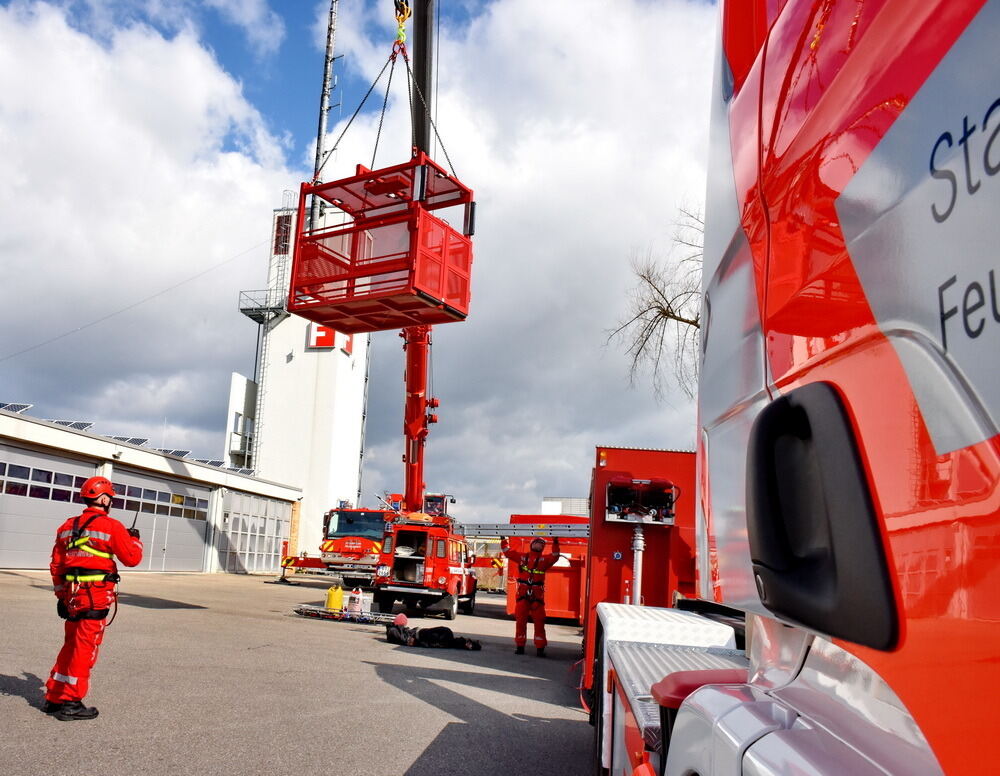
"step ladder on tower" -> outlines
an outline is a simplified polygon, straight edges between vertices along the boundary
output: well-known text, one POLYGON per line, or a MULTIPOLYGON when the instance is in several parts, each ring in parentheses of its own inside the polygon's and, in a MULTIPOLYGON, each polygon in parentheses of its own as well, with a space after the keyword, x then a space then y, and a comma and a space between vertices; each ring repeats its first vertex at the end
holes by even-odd
POLYGON ((248 468, 257 469, 256 451, 260 450, 264 423, 264 398, 266 393, 271 333, 280 322, 289 315, 287 308, 288 280, 291 247, 292 225, 295 212, 294 192, 286 192, 282 208, 275 213, 271 244, 272 251, 269 269, 268 288, 241 292, 239 299, 240 312, 259 324, 259 339, 257 365, 254 377, 257 389, 252 447, 248 452, 248 468))

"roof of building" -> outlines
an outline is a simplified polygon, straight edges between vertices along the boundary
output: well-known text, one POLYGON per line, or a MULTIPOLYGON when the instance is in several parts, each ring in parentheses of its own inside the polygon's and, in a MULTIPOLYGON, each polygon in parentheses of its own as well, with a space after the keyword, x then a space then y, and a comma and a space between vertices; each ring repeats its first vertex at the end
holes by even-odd
POLYGON ((250 470, 222 468, 208 458, 200 460, 169 454, 178 451, 164 452, 123 441, 119 438, 104 436, 61 423, 33 418, 17 412, 0 409, 0 441, 44 447, 100 462, 104 461, 170 476, 190 479, 285 500, 297 500, 303 491, 299 488, 254 477, 250 470))

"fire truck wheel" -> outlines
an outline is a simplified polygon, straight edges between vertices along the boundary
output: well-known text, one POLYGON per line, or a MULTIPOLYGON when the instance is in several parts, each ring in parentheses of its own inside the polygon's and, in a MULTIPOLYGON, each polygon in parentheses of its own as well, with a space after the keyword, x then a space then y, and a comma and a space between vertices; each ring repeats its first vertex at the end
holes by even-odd
POLYGON ((458 600, 457 596, 451 596, 451 604, 449 608, 444 611, 444 615, 446 620, 453 620, 457 617, 458 604, 458 600))
POLYGON ((384 613, 391 613, 395 603, 394 599, 384 595, 375 595, 373 601, 373 607, 377 612, 384 613))
POLYGON ((475 607, 476 594, 477 593, 473 592, 468 599, 468 600, 461 604, 461 610, 463 614, 470 615, 474 615, 475 607))

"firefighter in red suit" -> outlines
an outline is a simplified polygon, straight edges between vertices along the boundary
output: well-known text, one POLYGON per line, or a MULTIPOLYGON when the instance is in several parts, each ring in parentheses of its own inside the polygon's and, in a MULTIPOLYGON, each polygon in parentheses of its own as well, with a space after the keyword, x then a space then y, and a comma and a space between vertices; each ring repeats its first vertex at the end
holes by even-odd
POLYGON ((103 477, 92 477, 82 484, 80 494, 87 506, 83 513, 64 522, 58 529, 50 566, 59 615, 65 620, 65 640, 48 680, 43 711, 65 721, 94 719, 99 711, 82 703, 88 690, 90 673, 96 661, 111 607, 117 607, 116 585, 118 578, 115 556, 126 566, 135 567, 142 560, 143 546, 136 529, 128 529, 107 514, 115 494, 111 482, 103 477))
POLYGON ((517 579, 515 613, 515 654, 524 654, 527 637, 527 624, 530 617, 534 625, 534 643, 538 657, 544 657, 547 643, 545 632, 544 584, 546 571, 559 560, 559 542, 557 537, 553 539, 553 551, 549 554, 543 554, 546 542, 539 536, 531 541, 529 553, 522 553, 510 548, 507 539, 503 538, 501 542, 501 550, 510 562, 510 572, 516 571, 517 579))

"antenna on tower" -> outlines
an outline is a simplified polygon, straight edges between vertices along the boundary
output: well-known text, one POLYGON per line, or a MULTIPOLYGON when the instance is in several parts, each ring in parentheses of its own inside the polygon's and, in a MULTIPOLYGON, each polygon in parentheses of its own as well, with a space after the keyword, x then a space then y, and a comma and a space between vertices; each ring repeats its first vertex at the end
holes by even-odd
MULTIPOLYGON (((336 58, 335 51, 336 30, 339 0, 331 0, 329 12, 328 25, 326 41, 324 74, 320 103, 313 180, 314 185, 319 182, 319 175, 325 160, 325 139, 330 102, 331 92, 335 85, 333 74, 333 66, 336 58)), ((314 195, 310 204, 309 230, 313 231, 317 227, 320 214, 320 199, 314 195)))

